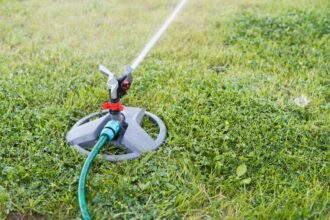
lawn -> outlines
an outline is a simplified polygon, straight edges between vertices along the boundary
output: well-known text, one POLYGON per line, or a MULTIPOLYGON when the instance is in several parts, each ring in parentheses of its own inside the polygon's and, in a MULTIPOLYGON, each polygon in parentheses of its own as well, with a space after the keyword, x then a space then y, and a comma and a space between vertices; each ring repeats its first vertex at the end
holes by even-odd
MULTIPOLYGON (((187 6, 151 53, 134 74, 134 82, 128 96, 123 99, 124 105, 144 107, 162 118, 168 129, 167 141, 160 149, 137 160, 113 163, 98 159, 88 177, 87 196, 91 213, 96 219, 272 219, 330 219, 330 1, 323 0, 190 0, 187 6), (305 102, 297 103, 300 98, 305 102)), ((101 110, 101 105, 107 100, 106 78, 98 72, 98 64, 103 64, 119 74, 129 64, 172 9, 177 1, 129 0, 56 1, 46 0, 0 1, 0 219, 80 219, 80 214, 77 199, 77 191, 79 175, 85 158, 66 143, 65 136, 70 127, 80 118, 90 113, 101 110)))

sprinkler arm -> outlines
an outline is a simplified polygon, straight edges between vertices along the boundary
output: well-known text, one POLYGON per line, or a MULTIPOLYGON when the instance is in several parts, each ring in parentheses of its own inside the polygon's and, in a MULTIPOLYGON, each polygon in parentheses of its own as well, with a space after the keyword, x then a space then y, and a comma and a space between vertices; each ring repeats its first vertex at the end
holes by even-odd
POLYGON ((126 92, 130 87, 130 86, 133 81, 132 73, 133 69, 131 67, 127 66, 123 74, 117 79, 116 80, 115 75, 104 66, 100 64, 99 68, 100 72, 108 76, 108 80, 107 83, 109 91, 110 99, 115 100, 122 98, 126 93, 126 92))
POLYGON ((105 66, 101 65, 99 65, 99 68, 100 72, 109 77, 111 76, 114 77, 114 73, 113 73, 106 68, 105 66))
POLYGON ((118 97, 117 93, 118 87, 118 82, 114 77, 110 78, 110 76, 107 83, 110 94, 111 99, 117 99, 118 97))
POLYGON ((114 73, 113 73, 106 68, 105 66, 101 65, 99 67, 100 72, 108 76, 108 80, 107 83, 111 99, 117 99, 118 82, 115 78, 114 73))

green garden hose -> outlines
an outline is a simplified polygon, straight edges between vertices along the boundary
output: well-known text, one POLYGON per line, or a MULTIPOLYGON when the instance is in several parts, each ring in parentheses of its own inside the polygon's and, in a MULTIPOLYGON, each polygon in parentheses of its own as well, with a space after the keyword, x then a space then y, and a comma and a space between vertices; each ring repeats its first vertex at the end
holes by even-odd
POLYGON ((93 161, 106 143, 114 138, 114 136, 118 133, 119 129, 119 125, 116 121, 112 120, 113 121, 108 122, 102 131, 99 139, 88 156, 82 169, 79 181, 78 194, 78 199, 81 212, 82 216, 84 220, 91 220, 91 217, 88 211, 85 194, 85 187, 87 175, 93 161))

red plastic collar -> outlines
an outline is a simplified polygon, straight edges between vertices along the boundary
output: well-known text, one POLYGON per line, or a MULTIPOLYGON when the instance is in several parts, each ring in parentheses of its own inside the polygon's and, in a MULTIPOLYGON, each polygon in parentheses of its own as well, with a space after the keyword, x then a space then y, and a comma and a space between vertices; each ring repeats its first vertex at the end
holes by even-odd
POLYGON ((114 103, 107 102, 102 105, 102 109, 104 110, 108 109, 114 111, 123 111, 124 107, 120 102, 114 103))

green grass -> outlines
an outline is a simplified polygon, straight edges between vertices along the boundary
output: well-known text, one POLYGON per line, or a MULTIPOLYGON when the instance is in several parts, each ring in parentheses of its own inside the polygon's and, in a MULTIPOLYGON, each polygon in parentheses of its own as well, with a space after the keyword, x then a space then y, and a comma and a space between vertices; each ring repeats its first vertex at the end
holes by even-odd
MULTIPOLYGON (((238 0, 206 1, 191 0, 184 12, 180 15, 167 34, 134 74, 134 83, 128 96, 122 101, 125 105, 145 107, 163 119, 169 131, 166 143, 160 150, 146 155, 138 160, 112 164, 98 158, 88 178, 87 195, 91 212, 96 219, 178 219, 182 218, 193 219, 328 219, 330 214, 330 160, 330 5, 328 0, 296 0, 270 1, 238 0), (311 102, 305 107, 296 106, 294 99, 306 95, 311 102)), ((29 0, 25 1, 0 1, 0 208, 0 218, 17 219, 74 219, 80 217, 77 196, 78 179, 85 157, 69 147, 65 140, 66 133, 79 117, 100 110, 101 104, 107 99, 106 80, 96 69, 100 62, 118 73, 130 62, 173 7, 176 1, 137 0, 133 1, 45 1, 29 0)))

